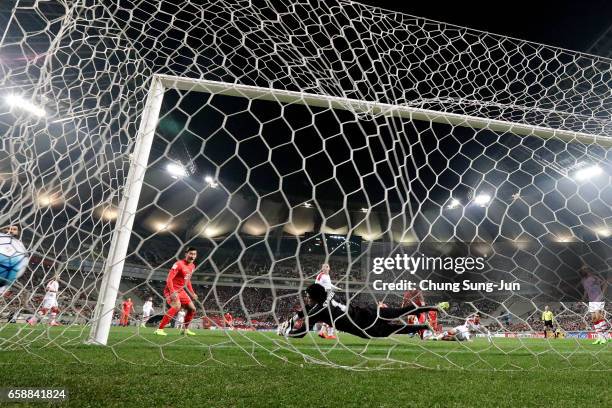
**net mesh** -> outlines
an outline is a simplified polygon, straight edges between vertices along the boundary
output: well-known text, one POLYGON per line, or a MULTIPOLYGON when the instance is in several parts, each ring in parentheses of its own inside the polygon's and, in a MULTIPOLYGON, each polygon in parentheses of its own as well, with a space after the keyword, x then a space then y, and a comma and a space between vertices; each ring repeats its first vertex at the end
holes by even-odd
MULTIPOLYGON (((422 253, 424 243, 483 243, 482 254, 508 262, 497 265, 509 282, 546 281, 544 272, 559 273, 554 257, 533 259, 527 274, 522 256, 550 242, 582 244, 581 254, 596 252, 595 275, 608 280, 612 222, 611 150, 611 60, 431 21, 346 1, 288 2, 284 5, 263 1, 221 1, 210 4, 141 1, 83 2, 18 1, 2 19, 5 29, 0 40, 0 69, 2 149, 0 153, 0 225, 21 224, 21 238, 31 253, 29 270, 6 290, 0 303, 2 348, 25 350, 45 359, 40 347, 53 344, 67 360, 82 359, 78 345, 87 338, 99 297, 126 186, 153 76, 167 78, 126 256, 117 301, 117 324, 122 300, 131 298, 135 305, 128 330, 112 332, 108 344, 114 356, 134 363, 169 362, 184 364, 264 364, 271 358, 297 364, 305 362, 360 369, 412 366, 499 369, 563 368, 610 369, 610 354, 577 340, 560 348, 545 340, 535 343, 527 337, 542 331, 541 313, 545 301, 552 306, 564 331, 585 334, 593 330, 585 299, 560 287, 557 298, 535 283, 530 292, 486 293, 453 302, 449 313, 438 318, 443 327, 455 327, 476 310, 493 333, 519 338, 515 344, 462 343, 451 351, 401 335, 382 340, 342 337, 324 344, 312 338, 297 341, 269 335, 303 303, 302 290, 313 281, 323 263, 330 263, 334 283, 345 300, 355 305, 402 302, 402 292, 374 290, 373 258, 422 253), (151 328, 139 328, 142 302, 152 296, 155 313, 148 323, 152 327, 167 308, 163 293, 167 272, 187 244, 198 248, 200 256, 193 281, 198 296, 195 326, 213 330, 207 335, 158 341, 151 338, 151 328), (22 325, 31 316, 40 316, 46 284, 57 272, 59 276, 59 327, 50 333, 22 325), (131 340, 143 341, 142 352, 133 354, 128 345, 131 340), (184 354, 185 346, 202 351, 196 358, 184 354), (224 314, 235 316, 231 327, 224 314)), ((411 275, 400 268, 384 279, 395 282, 411 275)), ((429 303, 444 300, 438 293, 425 294, 429 303)))

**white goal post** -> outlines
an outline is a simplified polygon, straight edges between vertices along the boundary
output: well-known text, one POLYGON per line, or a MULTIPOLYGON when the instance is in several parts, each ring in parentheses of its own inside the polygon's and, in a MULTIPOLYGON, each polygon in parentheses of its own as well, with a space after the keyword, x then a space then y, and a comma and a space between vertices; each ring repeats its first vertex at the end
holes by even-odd
POLYGON ((324 95, 221 82, 209 80, 179 77, 170 75, 157 74, 152 76, 147 98, 136 137, 127 180, 124 187, 122 200, 119 206, 119 212, 107 260, 105 264, 99 298, 95 310, 88 342, 92 344, 107 345, 114 310, 135 216, 147 166, 150 152, 159 118, 165 91, 170 89, 233 96, 261 100, 274 101, 284 104, 295 104, 332 109, 349 110, 357 115, 386 116, 472 128, 476 130, 485 129, 500 134, 509 133, 521 136, 533 136, 541 138, 555 138, 568 143, 596 144, 606 148, 612 147, 612 136, 598 135, 473 116, 438 111, 400 105, 396 105, 324 95))
POLYGON ((105 267, 98 301, 94 312, 92 326, 88 343, 106 345, 111 327, 117 296, 135 216, 149 156, 162 103, 164 91, 164 86, 158 78, 153 77, 138 132, 122 200, 119 207, 115 230, 113 234, 108 257, 105 267))

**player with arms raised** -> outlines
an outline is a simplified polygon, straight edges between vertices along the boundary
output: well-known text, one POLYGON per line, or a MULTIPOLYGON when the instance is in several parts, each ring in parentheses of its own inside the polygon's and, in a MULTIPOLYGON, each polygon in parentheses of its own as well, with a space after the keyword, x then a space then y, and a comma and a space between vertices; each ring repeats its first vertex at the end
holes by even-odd
POLYGON ((490 344, 492 341, 492 337, 490 331, 485 327, 481 325, 480 317, 479 313, 474 313, 466 319, 464 324, 448 330, 438 336, 433 337, 432 340, 453 341, 470 341, 473 334, 480 333, 485 334, 490 344))
MULTIPOLYGON (((48 313, 50 310, 50 317, 51 319, 49 323, 50 326, 59 326, 59 323, 56 322, 56 317, 59 312, 58 304, 57 300, 57 296, 59 289, 59 278, 56 274, 52 279, 48 281, 45 290, 46 292, 42 302, 41 307, 38 313, 41 315, 41 319, 46 318, 48 313)), ((37 320, 36 316, 32 316, 28 321, 29 324, 33 326, 37 324, 37 320)))
MULTIPOLYGON (((334 290, 339 290, 339 288, 333 285, 331 281, 330 274, 330 265, 326 263, 321 266, 321 269, 316 277, 315 282, 325 288, 328 298, 331 299, 334 295, 334 290)), ((318 335, 322 338, 329 339, 336 339, 336 338, 333 326, 322 322, 321 328, 318 335)))
POLYGON ((429 325, 409 325, 394 323, 398 319, 408 315, 433 310, 439 311, 448 309, 448 303, 444 302, 436 306, 429 306, 418 308, 411 306, 400 308, 391 307, 379 308, 375 305, 364 306, 346 305, 333 299, 329 299, 324 287, 318 284, 312 284, 306 289, 305 308, 297 313, 287 321, 282 323, 278 330, 278 334, 290 337, 304 337, 314 326, 318 322, 334 325, 336 329, 363 338, 387 337, 393 334, 401 334, 414 333, 424 329, 430 329, 429 325))
POLYGON ((189 325, 196 311, 195 306, 190 297, 191 296, 195 301, 198 298, 191 284, 191 277, 195 268, 195 261, 197 257, 197 251, 194 247, 189 247, 185 250, 184 259, 177 261, 170 270, 167 279, 164 294, 168 303, 171 307, 162 319, 158 328, 155 332, 156 335, 165 336, 168 334, 164 331, 165 326, 172 320, 181 308, 187 309, 184 320, 182 333, 188 335, 196 335, 189 329, 189 325))

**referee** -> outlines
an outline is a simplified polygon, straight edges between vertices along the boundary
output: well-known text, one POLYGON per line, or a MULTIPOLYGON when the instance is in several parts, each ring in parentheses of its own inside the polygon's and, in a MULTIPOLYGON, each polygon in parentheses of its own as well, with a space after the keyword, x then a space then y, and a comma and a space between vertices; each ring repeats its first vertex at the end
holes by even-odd
POLYGON ((544 323, 544 338, 547 338, 547 332, 549 328, 551 330, 550 331, 554 333, 553 328, 553 318, 554 318, 553 314, 548 305, 546 305, 543 313, 542 314, 542 320, 544 323))

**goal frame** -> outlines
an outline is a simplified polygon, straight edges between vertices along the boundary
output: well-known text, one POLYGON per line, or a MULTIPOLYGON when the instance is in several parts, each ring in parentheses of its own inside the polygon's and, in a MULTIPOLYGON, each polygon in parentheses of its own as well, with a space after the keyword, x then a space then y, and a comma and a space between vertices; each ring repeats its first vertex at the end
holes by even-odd
POLYGON ((99 345, 107 344, 119 288, 138 204, 164 96, 166 90, 190 91, 271 101, 286 104, 296 104, 352 111, 356 113, 402 118, 471 128, 477 130, 485 129, 498 133, 510 133, 521 136, 533 136, 543 138, 555 138, 567 142, 575 142, 600 145, 608 148, 612 147, 612 137, 531 125, 507 121, 425 109, 402 105, 397 105, 303 92, 274 89, 270 88, 160 74, 154 74, 151 78, 147 97, 136 136, 127 179, 124 188, 107 260, 104 266, 101 286, 92 321, 92 325, 87 343, 99 345))

